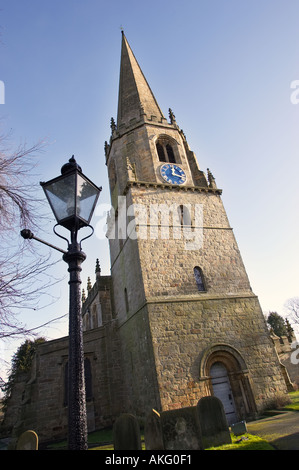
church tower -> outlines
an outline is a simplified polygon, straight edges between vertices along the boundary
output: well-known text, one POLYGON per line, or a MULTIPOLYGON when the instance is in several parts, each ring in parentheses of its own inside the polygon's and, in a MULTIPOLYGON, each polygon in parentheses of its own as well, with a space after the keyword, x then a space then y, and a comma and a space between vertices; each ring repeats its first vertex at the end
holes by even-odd
POLYGON ((121 400, 124 410, 143 417, 152 407, 159 411, 195 405, 202 396, 214 394, 222 400, 229 423, 251 416, 273 403, 275 397, 286 393, 286 388, 277 356, 266 326, 258 299, 252 291, 234 235, 221 200, 221 193, 211 172, 204 173, 199 167, 194 152, 190 150, 185 135, 178 125, 171 109, 167 120, 163 114, 123 32, 122 41, 117 122, 111 118, 111 140, 104 145, 110 186, 112 207, 110 214, 108 235, 110 247, 114 313, 119 335, 122 361, 123 385, 121 400))

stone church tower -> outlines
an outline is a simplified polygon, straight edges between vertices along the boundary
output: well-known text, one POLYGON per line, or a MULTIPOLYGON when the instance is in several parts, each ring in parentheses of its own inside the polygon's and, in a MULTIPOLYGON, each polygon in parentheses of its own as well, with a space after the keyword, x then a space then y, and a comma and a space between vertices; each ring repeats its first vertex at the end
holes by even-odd
POLYGON ((151 407, 162 410, 195 405, 201 396, 215 394, 223 401, 229 422, 254 415, 278 395, 286 391, 278 360, 266 326, 258 299, 252 291, 234 235, 221 200, 221 193, 209 169, 206 175, 201 171, 182 131, 178 126, 173 112, 169 110, 170 123, 165 118, 125 37, 122 33, 122 45, 117 123, 111 119, 112 136, 105 147, 112 203, 109 237, 111 256, 111 270, 115 309, 120 340, 124 383, 123 395, 127 408, 140 417, 151 407))
MULTIPOLYGON (((201 170, 184 134, 177 124, 173 112, 169 110, 169 120, 165 119, 123 33, 122 43, 117 123, 111 119, 112 138, 104 146, 110 186, 112 207, 110 212, 108 234, 111 258, 111 276, 102 276, 97 261, 95 285, 88 284, 88 294, 83 303, 85 370, 88 431, 110 426, 121 412, 130 412, 143 419, 152 408, 160 411, 196 405, 201 397, 214 394, 222 400, 229 423, 254 417, 265 408, 273 406, 276 399, 287 394, 286 384, 274 345, 269 335, 257 297, 252 291, 232 229, 229 224, 214 177, 209 170, 205 173, 201 170)), ((64 438, 67 432, 67 407, 68 337, 39 344, 29 373, 18 377, 14 387, 0 432, 18 434, 27 429, 35 429, 41 441, 64 438)))

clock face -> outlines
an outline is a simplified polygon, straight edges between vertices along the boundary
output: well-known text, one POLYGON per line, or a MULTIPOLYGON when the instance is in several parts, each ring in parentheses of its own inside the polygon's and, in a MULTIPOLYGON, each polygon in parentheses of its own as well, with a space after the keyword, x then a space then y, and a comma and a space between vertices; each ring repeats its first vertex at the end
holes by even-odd
POLYGON ((164 164, 160 169, 160 172, 162 177, 167 183, 180 185, 186 182, 186 175, 184 171, 181 168, 174 164, 166 163, 168 164, 164 164))

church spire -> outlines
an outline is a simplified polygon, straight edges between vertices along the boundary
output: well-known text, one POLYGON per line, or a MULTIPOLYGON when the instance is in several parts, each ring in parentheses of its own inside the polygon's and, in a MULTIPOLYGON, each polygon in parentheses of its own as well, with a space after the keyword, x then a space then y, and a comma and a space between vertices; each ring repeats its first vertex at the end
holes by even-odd
POLYGON ((118 110, 117 127, 119 131, 122 125, 127 126, 132 123, 132 119, 139 121, 143 114, 145 120, 154 120, 158 122, 166 121, 164 116, 140 67, 130 47, 123 31, 122 32, 122 42, 121 59, 120 72, 119 93, 118 110))

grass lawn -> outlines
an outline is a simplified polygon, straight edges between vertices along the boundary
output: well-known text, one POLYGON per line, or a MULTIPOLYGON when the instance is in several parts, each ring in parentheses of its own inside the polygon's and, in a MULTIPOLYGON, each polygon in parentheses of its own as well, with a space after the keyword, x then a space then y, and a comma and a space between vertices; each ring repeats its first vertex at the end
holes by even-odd
POLYGON ((299 390, 294 392, 289 393, 289 398, 291 399, 291 403, 287 405, 284 406, 284 409, 287 410, 299 411, 299 390))
MULTIPOLYGON (((214 448, 205 449, 208 450, 274 450, 274 448, 266 441, 260 437, 248 434, 241 436, 236 437, 232 433, 232 444, 228 444, 214 448)), ((113 450, 113 445, 112 444, 108 445, 102 445, 91 448, 90 450, 113 450)), ((142 449, 145 449, 144 442, 142 442, 142 449)))
POLYGON ((240 436, 231 435, 232 443, 217 447, 212 447, 204 450, 275 450, 268 442, 258 436, 247 434, 240 436))

